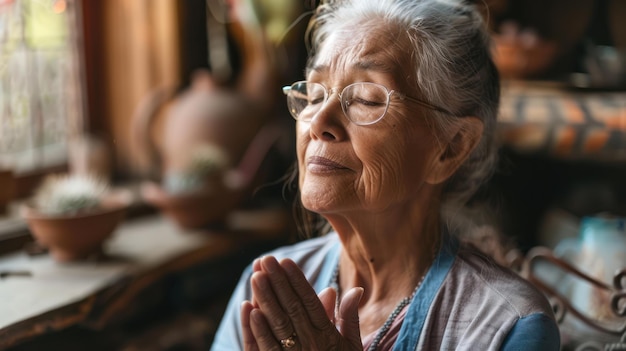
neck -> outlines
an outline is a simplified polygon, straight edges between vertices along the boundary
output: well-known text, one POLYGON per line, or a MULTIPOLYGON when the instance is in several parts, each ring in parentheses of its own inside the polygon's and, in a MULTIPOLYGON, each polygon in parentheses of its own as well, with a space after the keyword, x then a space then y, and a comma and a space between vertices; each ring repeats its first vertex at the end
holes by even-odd
POLYGON ((427 209, 420 207, 414 207, 409 210, 387 211, 365 216, 361 215, 356 219, 352 219, 348 216, 339 217, 327 216, 328 220, 339 235, 343 245, 339 274, 341 291, 347 291, 350 287, 361 286, 365 291, 361 303, 384 301, 396 302, 400 299, 411 295, 416 286, 427 272, 438 250, 441 239, 438 206, 432 206, 427 209))

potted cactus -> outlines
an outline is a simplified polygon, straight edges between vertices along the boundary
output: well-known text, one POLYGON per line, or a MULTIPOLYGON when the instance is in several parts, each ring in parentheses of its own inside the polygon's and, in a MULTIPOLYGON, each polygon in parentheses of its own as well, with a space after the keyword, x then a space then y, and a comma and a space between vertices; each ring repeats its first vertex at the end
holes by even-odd
POLYGON ((142 187, 142 197, 149 203, 157 207, 184 229, 203 229, 210 225, 222 223, 228 215, 232 211, 249 195, 253 186, 261 177, 263 165, 272 146, 278 139, 281 131, 277 128, 269 125, 262 128, 252 139, 238 161, 233 162, 233 157, 229 157, 230 153, 228 148, 210 142, 198 143, 189 153, 190 157, 185 168, 180 171, 167 170, 164 174, 164 179, 160 184, 155 182, 146 182, 142 187))
POLYGON ((231 163, 227 154, 224 149, 212 144, 205 143, 200 145, 191 151, 189 166, 181 171, 172 170, 165 174, 163 185, 165 191, 173 195, 189 194, 201 190, 205 187, 210 186, 215 182, 220 180, 220 176, 230 168, 231 163))
POLYGON ((54 259, 61 262, 68 261, 82 260, 101 253, 103 244, 123 218, 127 207, 130 203, 130 197, 125 194, 113 193, 109 188, 107 183, 94 177, 82 175, 49 175, 36 191, 32 199, 22 207, 22 215, 26 220, 32 234, 40 245, 47 248, 54 259))
POLYGON ((184 229, 198 229, 219 221, 240 201, 243 194, 241 180, 237 172, 232 169, 232 164, 228 155, 223 148, 209 143, 202 143, 191 150, 188 166, 181 170, 171 170, 165 173, 161 183, 147 182, 142 188, 142 195, 147 202, 157 207, 184 229))

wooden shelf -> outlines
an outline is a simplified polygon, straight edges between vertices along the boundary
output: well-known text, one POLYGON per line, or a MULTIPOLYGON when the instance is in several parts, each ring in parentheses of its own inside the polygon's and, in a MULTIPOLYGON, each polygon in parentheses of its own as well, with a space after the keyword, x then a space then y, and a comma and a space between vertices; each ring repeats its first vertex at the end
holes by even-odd
POLYGON ((566 159, 590 159, 604 161, 626 161, 626 91, 597 91, 575 90, 556 82, 504 81, 502 88, 502 95, 498 125, 498 135, 503 146, 507 146, 524 153, 538 153, 566 159))

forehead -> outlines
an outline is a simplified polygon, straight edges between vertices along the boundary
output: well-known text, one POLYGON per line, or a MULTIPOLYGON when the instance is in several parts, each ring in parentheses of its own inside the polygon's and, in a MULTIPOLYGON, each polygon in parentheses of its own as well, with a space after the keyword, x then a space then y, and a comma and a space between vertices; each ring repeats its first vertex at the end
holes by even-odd
POLYGON ((366 23, 346 25, 333 31, 319 48, 318 52, 311 64, 310 71, 326 74, 338 74, 359 71, 367 71, 378 72, 398 78, 410 76, 411 59, 408 43, 408 37, 398 30, 384 24, 366 23))

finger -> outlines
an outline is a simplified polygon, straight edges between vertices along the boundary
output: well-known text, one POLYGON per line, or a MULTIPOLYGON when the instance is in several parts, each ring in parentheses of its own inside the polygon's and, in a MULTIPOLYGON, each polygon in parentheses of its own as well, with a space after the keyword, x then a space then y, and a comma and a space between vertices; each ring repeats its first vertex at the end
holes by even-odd
MULTIPOLYGON (((271 285, 271 289, 275 292, 276 299, 296 329, 310 329, 311 323, 308 318, 307 306, 304 305, 304 296, 294 290, 293 282, 291 282, 287 276, 285 271, 274 257, 270 256, 266 256, 261 259, 261 264, 263 271, 267 273, 268 280, 271 285)), ((328 323, 325 313, 321 304, 317 298, 317 294, 313 290, 305 279, 305 284, 311 289, 310 293, 319 305, 319 309, 327 323, 328 323)), ((309 295, 309 300, 312 298, 309 295)))
POLYGON ((260 259, 258 258, 253 261, 252 266, 253 272, 261 271, 262 269, 260 261, 260 259))
POLYGON ((275 351, 280 351, 281 347, 278 342, 273 333, 266 318, 261 310, 255 308, 250 311, 250 324, 253 335, 255 339, 260 350, 275 351))
POLYGON ((273 332, 276 339, 284 339, 296 332, 288 315, 283 309, 273 289, 267 272, 261 271, 253 274, 251 278, 251 284, 254 295, 260 309, 270 322, 269 325, 273 332))
MULTIPOLYGON (((260 264, 260 259, 258 258, 254 260, 252 264, 252 269, 253 273, 256 272, 263 270, 260 264)), ((255 299, 254 294, 251 299, 253 306, 258 308, 258 304, 255 299)))
MULTIPOLYGON (((299 297, 300 303, 304 306, 305 312, 312 325, 319 330, 324 330, 331 327, 334 329, 333 323, 329 323, 328 315, 334 315, 334 307, 329 307, 335 303, 329 304, 327 300, 327 305, 323 304, 318 297, 315 291, 295 262, 289 259, 284 259, 281 264, 289 280, 290 285, 295 292, 295 295, 299 297)), ((295 323, 296 319, 292 317, 295 323)))
POLYGON ((322 303, 326 312, 327 318, 335 325, 336 302, 337 294, 335 289, 329 287, 323 290, 318 296, 319 299, 322 303))
POLYGON ((241 317, 242 332, 244 349, 246 351, 259 351, 257 343, 251 328, 250 321, 250 314, 254 307, 249 301, 244 301, 241 306, 241 311, 240 309, 241 317))
POLYGON ((356 348, 357 346, 362 347, 360 333, 358 309, 364 290, 360 287, 356 287, 349 290, 342 299, 339 307, 338 324, 338 329, 343 336, 350 344, 352 346, 356 348))

